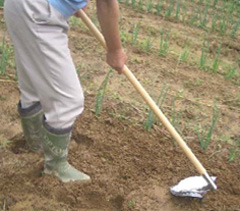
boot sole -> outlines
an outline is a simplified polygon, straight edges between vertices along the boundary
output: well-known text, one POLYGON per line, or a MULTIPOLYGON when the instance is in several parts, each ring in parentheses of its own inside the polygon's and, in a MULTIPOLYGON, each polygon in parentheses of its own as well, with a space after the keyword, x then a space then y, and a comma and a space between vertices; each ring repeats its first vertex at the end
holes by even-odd
POLYGON ((91 177, 90 179, 82 180, 66 179, 62 179, 56 171, 52 170, 44 169, 43 173, 48 175, 52 175, 55 176, 61 181, 65 183, 71 182, 75 182, 83 184, 88 183, 92 182, 91 181, 91 177))

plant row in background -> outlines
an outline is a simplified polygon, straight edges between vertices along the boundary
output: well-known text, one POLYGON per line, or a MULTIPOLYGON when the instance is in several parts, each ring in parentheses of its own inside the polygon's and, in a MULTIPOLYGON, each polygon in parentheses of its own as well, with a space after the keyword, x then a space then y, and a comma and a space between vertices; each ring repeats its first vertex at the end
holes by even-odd
POLYGON ((14 57, 13 54, 13 48, 8 42, 7 44, 6 37, 6 33, 4 33, 4 35, 0 44, 0 76, 6 75, 7 68, 10 67, 15 67, 14 57))
MULTIPOLYGON (((141 26, 139 22, 132 27, 133 28, 129 31, 122 28, 121 31, 121 38, 124 44, 130 44, 135 47, 147 53, 149 52, 153 53, 162 57, 166 57, 170 50, 171 30, 163 28, 160 30, 159 39, 152 36, 150 30, 149 31, 147 37, 140 37, 141 33, 141 26)), ((214 74, 219 73, 224 75, 226 80, 236 79, 236 83, 240 83, 239 67, 240 63, 240 53, 238 58, 234 63, 230 64, 226 64, 221 61, 222 44, 220 43, 215 51, 216 52, 212 52, 214 56, 213 58, 210 57, 209 46, 209 42, 206 38, 202 43, 201 52, 199 59, 194 56, 194 60, 199 61, 199 68, 207 71, 214 74), (220 70, 220 65, 222 66, 221 71, 220 70)), ((178 63, 181 62, 192 63, 192 61, 188 61, 191 51, 189 47, 187 40, 178 57, 178 63)))
POLYGON ((204 1, 182 0, 184 1, 174 0, 156 0, 158 1, 148 0, 147 2, 142 0, 119 0, 119 2, 131 7, 139 11, 143 12, 152 13, 158 16, 161 16, 171 20, 180 21, 184 23, 189 25, 198 27, 208 31, 213 31, 217 32, 222 35, 228 34, 231 38, 239 37, 240 19, 239 15, 240 11, 240 3, 237 1, 223 1, 225 0, 204 1), (199 4, 201 5, 196 5, 196 3, 199 4))

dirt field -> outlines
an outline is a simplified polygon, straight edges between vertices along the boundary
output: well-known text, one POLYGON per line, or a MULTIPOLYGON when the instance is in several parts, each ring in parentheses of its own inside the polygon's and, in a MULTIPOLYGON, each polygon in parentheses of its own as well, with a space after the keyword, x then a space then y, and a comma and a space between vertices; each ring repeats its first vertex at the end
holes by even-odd
MULTIPOLYGON (((69 33, 70 47, 85 93, 85 110, 75 123, 68 161, 75 166, 90 175, 92 179, 91 184, 79 184, 73 183, 65 184, 50 176, 42 175, 43 155, 29 152, 25 144, 16 107, 19 99, 18 85, 15 79, 15 66, 13 62, 8 62, 7 71, 0 75, 0 204, 1 210, 25 211, 53 211, 57 210, 86 211, 219 211, 240 211, 240 162, 238 142, 240 138, 240 79, 239 64, 234 76, 228 79, 225 70, 226 66, 234 63, 238 58, 240 51, 239 32, 234 39, 216 32, 208 33, 202 28, 186 24, 179 20, 161 15, 157 15, 153 12, 140 11, 123 2, 119 5, 121 9, 121 21, 122 39, 129 58, 128 66, 152 96, 156 100, 162 90, 167 87, 166 97, 161 108, 183 137, 207 170, 209 174, 217 176, 218 190, 209 192, 203 199, 179 198, 172 196, 169 191, 169 187, 176 184, 180 179, 199 174, 170 136, 164 127, 157 121, 149 131, 143 128, 148 116, 148 108, 125 77, 114 73, 110 75, 101 113, 96 118, 95 111, 96 94, 109 69, 104 62, 105 57, 104 51, 82 23, 74 19, 70 21, 71 29, 69 33), (211 126, 213 107, 218 108, 218 119, 209 144, 206 150, 201 148, 196 130, 197 125, 203 133, 211 126), (170 41, 168 54, 164 58, 158 55, 158 42, 162 28, 171 29, 170 41), (208 63, 205 71, 199 68, 199 59, 201 55, 202 43, 207 35, 209 43, 208 63), (219 68, 216 73, 210 71, 210 67, 220 43, 222 43, 219 68), (189 54, 188 60, 184 62, 179 62, 179 56, 188 40, 189 54), (138 38, 135 44, 131 41, 137 23, 141 23, 138 38), (144 44, 148 37, 152 39, 151 50, 144 50, 144 44), (230 162, 230 155, 234 151, 234 159, 230 162)), ((5 30, 3 13, 0 9, 0 40, 3 40, 5 30)), ((203 5, 186 1, 190 12, 197 6, 204 8, 203 5)), ((88 9, 88 14, 92 17, 94 9, 92 2, 88 9)), ((7 43, 11 47, 11 41, 7 35, 7 43)), ((3 51, 0 49, 0 58, 3 51)), ((168 6, 162 6, 166 10, 168 6)))

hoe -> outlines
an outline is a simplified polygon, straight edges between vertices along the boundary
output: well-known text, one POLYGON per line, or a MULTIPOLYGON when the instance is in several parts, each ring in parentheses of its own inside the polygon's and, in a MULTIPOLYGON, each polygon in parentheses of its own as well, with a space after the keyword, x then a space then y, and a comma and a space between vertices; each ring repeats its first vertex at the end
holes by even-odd
MULTIPOLYGON (((211 189, 216 190, 217 188, 215 183, 216 177, 210 177, 206 170, 181 137, 176 130, 169 121, 150 96, 143 87, 126 65, 125 65, 122 72, 128 79, 145 101, 169 132, 179 145, 183 151, 195 167, 201 176, 195 176, 187 178, 181 181, 176 185, 170 188, 171 193, 176 196, 201 198, 211 189)), ((96 26, 92 23, 90 19, 83 10, 79 10, 78 15, 83 21, 94 35, 104 48, 107 49, 107 47, 103 36, 96 26)))

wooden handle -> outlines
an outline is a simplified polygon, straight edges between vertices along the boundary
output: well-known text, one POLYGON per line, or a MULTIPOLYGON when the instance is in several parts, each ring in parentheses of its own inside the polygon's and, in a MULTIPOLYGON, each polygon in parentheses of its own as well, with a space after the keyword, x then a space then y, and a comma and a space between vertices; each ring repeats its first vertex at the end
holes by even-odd
MULTIPOLYGON (((174 127, 172 126, 170 122, 156 104, 140 83, 126 65, 125 65, 123 69, 123 73, 128 79, 143 98, 155 114, 177 142, 186 155, 197 169, 200 174, 202 175, 206 173, 205 169, 200 162, 196 157, 188 146, 178 133, 174 127)), ((99 41, 104 48, 107 49, 106 43, 102 34, 101 33, 92 22, 88 17, 83 10, 78 10, 78 15, 88 27, 99 41)))

